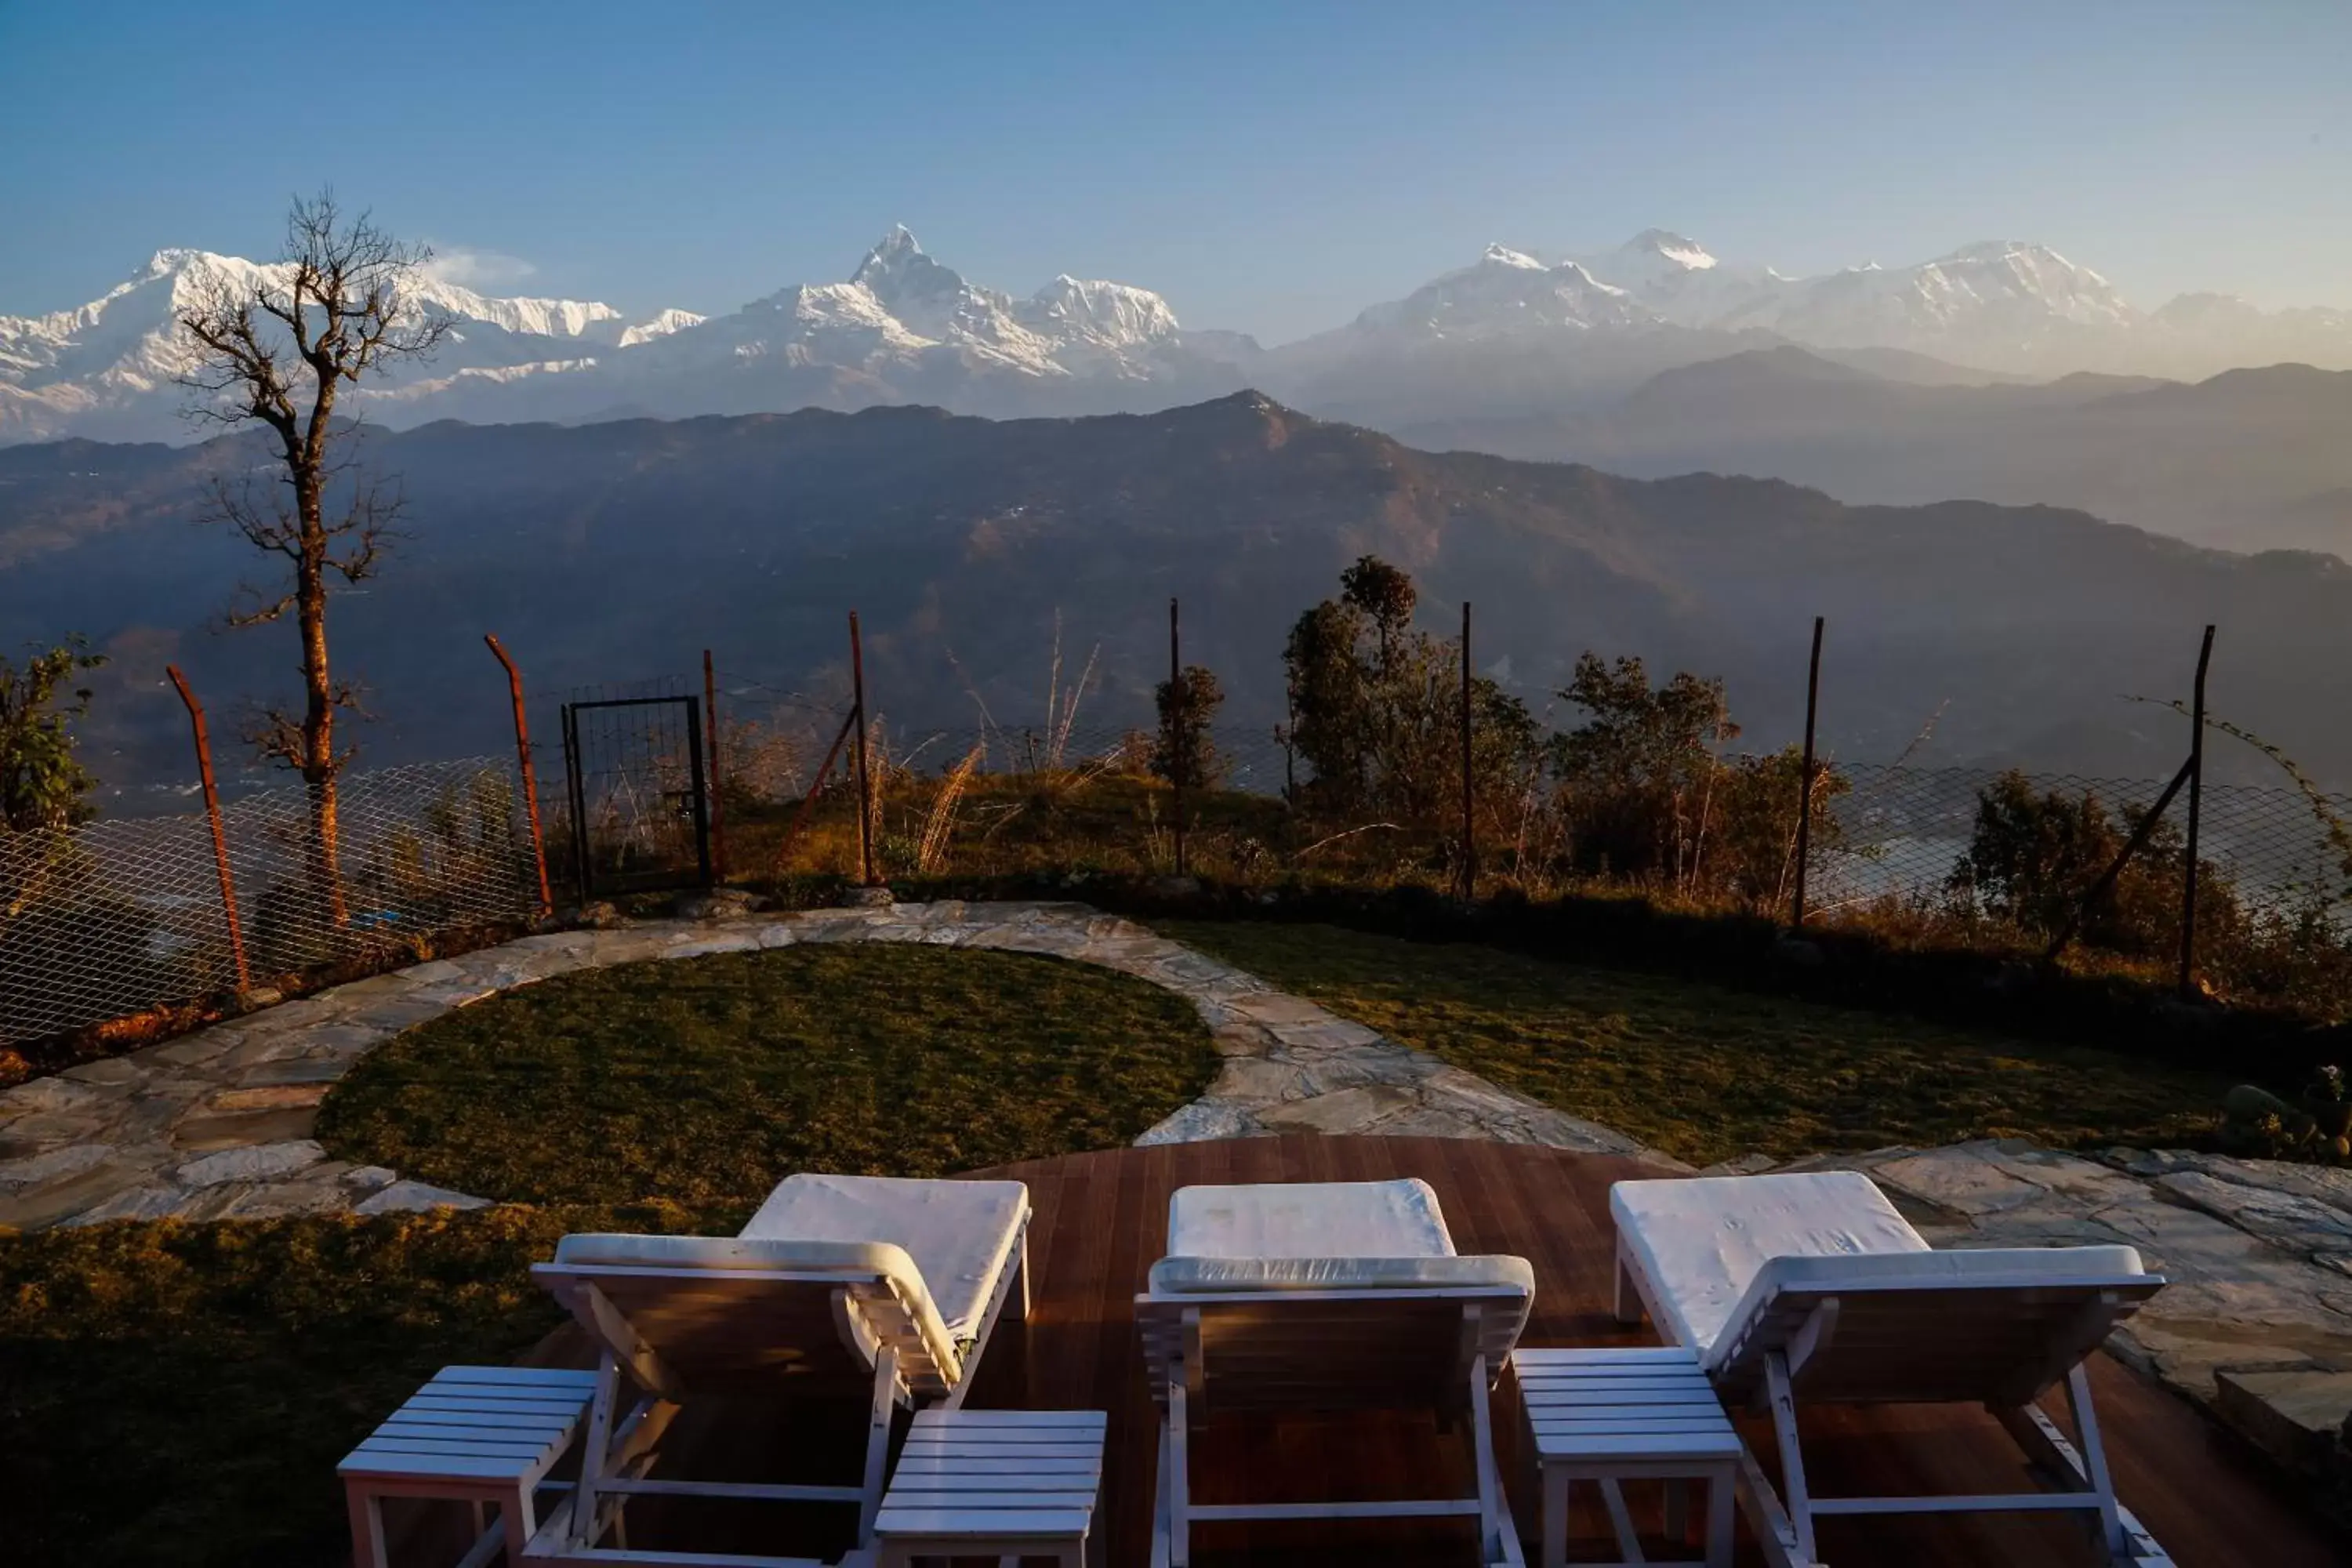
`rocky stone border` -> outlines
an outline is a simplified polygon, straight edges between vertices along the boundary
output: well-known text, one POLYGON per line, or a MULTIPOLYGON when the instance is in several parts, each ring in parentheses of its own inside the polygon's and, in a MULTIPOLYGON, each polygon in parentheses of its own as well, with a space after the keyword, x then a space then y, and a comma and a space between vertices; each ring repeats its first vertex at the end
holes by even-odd
POLYGON ((318 1108, 333 1083, 370 1049, 405 1029, 499 992, 584 968, 821 942, 915 942, 1050 954, 1129 973, 1187 997, 1210 1029, 1223 1064, 1209 1092, 1143 1135, 1146 1143, 1306 1131, 1477 1137, 1652 1158, 1664 1168, 1686 1169, 1607 1128, 1558 1112, 1413 1050, 1130 922, 1077 904, 940 902, 635 924, 535 936, 331 989, 123 1057, 96 1061, 0 1093, 0 1226, 23 1230, 119 1218, 216 1218, 480 1205, 485 1200, 330 1160, 310 1136, 318 1108))
POLYGON ((2352 1171, 2174 1151, 2113 1150, 2089 1158, 2013 1141, 1982 1141, 1933 1149, 1891 1148, 1852 1156, 1821 1156, 1776 1167, 1762 1159, 1737 1162, 1709 1173, 1845 1168, 1865 1171, 1937 1247, 2129 1244, 2169 1283, 2109 1337, 2109 1352, 2203 1406, 2294 1470, 2338 1487, 2352 1488, 2352 1171))

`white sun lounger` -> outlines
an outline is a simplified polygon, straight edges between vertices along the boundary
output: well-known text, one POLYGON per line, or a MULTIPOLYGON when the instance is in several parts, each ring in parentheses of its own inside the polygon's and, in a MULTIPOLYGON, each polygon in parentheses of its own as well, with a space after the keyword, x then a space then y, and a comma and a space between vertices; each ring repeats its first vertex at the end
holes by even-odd
POLYGON ((1136 1307, 1150 1379, 1163 1415, 1154 1541, 1154 1568, 1185 1568, 1192 1523, 1213 1521, 1461 1517, 1476 1521, 1482 1564, 1524 1562, 1496 1468, 1488 1396, 1527 1321, 1534 1291, 1531 1266, 1517 1257, 1457 1257, 1432 1188, 1411 1179, 1384 1183, 1184 1187, 1171 1196, 1168 1255, 1155 1265, 1136 1307), (1191 1501, 1189 1444, 1194 1424, 1213 1413, 1335 1413, 1359 1409, 1432 1410, 1469 1422, 1475 1485, 1469 1496, 1393 1501, 1202 1505, 1191 1501))
POLYGON ((1867 1177, 1853 1171, 1740 1177, 1618 1182, 1611 1190, 1617 1231, 1617 1310, 1621 1321, 1639 1321, 1630 1288, 1663 1335, 1693 1350, 1725 1402, 1769 1406, 1783 1470, 1785 1506, 1750 1455, 1742 1463, 1742 1493, 1757 1534, 1776 1568, 1810 1568, 1817 1563, 1814 1521, 1818 1516, 2067 1510, 2083 1512, 2110 1562, 2168 1564, 2168 1560, 2116 1498, 2084 1364, 2114 1326, 2164 1284, 2127 1246, 1934 1251, 1867 1177), (2033 1462, 2067 1483, 2064 1489, 2005 1496, 1812 1497, 1798 1436, 1799 1403, 1820 1405, 1979 1402, 2002 1422, 2033 1462), (2060 1381, 2065 1384, 2080 1445, 2072 1444, 2033 1402, 2060 1381))
POLYGON ((1022 1184, 796 1175, 781 1184, 740 1237, 572 1235, 532 1273, 596 1340, 603 1352, 577 1490, 532 1539, 530 1560, 562 1563, 776 1564, 792 1559, 629 1550, 623 1505, 641 1495, 855 1505, 858 1512, 854 1557, 867 1553, 882 1497, 893 1411, 904 1404, 961 1405, 992 1330, 1015 1288, 1025 1318, 1027 1191, 1022 1184), (863 1479, 856 1487, 716 1482, 646 1476, 655 1440, 681 1405, 705 1394, 792 1399, 863 1394, 870 1398, 863 1479))

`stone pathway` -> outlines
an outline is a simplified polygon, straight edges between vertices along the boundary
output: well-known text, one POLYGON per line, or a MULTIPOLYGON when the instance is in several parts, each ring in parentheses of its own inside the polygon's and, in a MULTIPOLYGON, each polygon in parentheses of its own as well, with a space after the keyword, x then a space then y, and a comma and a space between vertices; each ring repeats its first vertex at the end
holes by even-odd
POLYGON ((1409 1048, 1137 925, 1078 904, 940 903, 667 921, 536 936, 324 991, 121 1058, 93 1062, 0 1093, 0 1226, 24 1230, 127 1217, 226 1218, 348 1210, 362 1213, 483 1205, 487 1200, 330 1160, 310 1135, 318 1107, 334 1082, 368 1051, 403 1030, 500 991, 588 967, 821 942, 910 942, 1040 952, 1103 965, 1163 985, 1194 1004, 1223 1061, 1208 1093, 1142 1135, 1147 1143, 1297 1131, 1475 1137, 1648 1157, 1669 1170, 1687 1168, 1607 1128, 1553 1110, 1409 1048))
MULTIPOLYGON (((2042 1149, 2022 1141, 1984 1141, 1927 1150, 1901 1148, 1798 1161, 1779 1170, 1864 1170, 1937 1247, 2129 1244, 2169 1283, 2109 1337, 2109 1352, 2202 1405, 2294 1469, 2342 1485, 2352 1482, 2347 1421, 2352 1415, 2352 1171, 2174 1151, 2112 1150, 2092 1158, 2042 1149)), ((1776 1167, 1751 1160, 1721 1170, 1754 1171, 1776 1167)))
MULTIPOLYGON (((368 1050, 403 1030, 498 992, 583 968, 819 942, 903 942, 1003 949, 1094 963, 1168 987, 1196 1006, 1223 1061, 1209 1091, 1142 1135, 1144 1144, 1297 1131, 1474 1137, 1635 1156, 1671 1174, 1689 1168, 1608 1128, 1541 1106, 1129 922, 1077 904, 937 903, 641 924, 537 936, 332 989, 121 1058, 98 1061, 0 1093, 0 1228, 33 1229, 122 1217, 214 1218, 482 1206, 487 1200, 331 1160, 309 1133, 331 1084, 368 1050)), ((1929 1150, 1901 1148, 1801 1161, 1780 1168, 1866 1170, 1939 1247, 2127 1242, 2172 1282, 2111 1339, 2109 1349, 2310 1475, 2352 1477, 2343 1430, 2352 1405, 2352 1172, 2172 1152, 2072 1155, 2014 1142, 1982 1142, 1929 1150)), ((1770 1161, 1750 1158, 1709 1173, 1770 1170, 1770 1161)))

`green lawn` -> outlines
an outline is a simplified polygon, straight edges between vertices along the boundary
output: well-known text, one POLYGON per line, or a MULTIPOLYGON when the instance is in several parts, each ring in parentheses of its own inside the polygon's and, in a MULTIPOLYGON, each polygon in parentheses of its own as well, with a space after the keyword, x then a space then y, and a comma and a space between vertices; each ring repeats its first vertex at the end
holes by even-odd
POLYGON ((2229 1079, 2135 1061, 2113 1053, 2027 1041, 1885 1014, 1806 1003, 1658 974, 1549 961, 1476 945, 1423 943, 1320 926, 1250 922, 1158 921, 1157 929, 1464 1068, 1702 1165, 1754 1152, 1779 1156, 2016 1135, 2059 1146, 2175 1143, 2210 1130, 2229 1079))
POLYGON ((732 1231, 777 1179, 804 1168, 919 1175, 1126 1142, 1206 1087, 1216 1056, 1190 1005, 1149 984, 1075 963, 982 951, 862 945, 813 947, 614 968, 559 978, 464 1008, 373 1053, 329 1098, 319 1134, 338 1155, 513 1203, 469 1214, 189 1225, 123 1223, 0 1240, 0 1450, 7 1454, 0 1558, 13 1568, 334 1563, 348 1551, 334 1462, 442 1363, 510 1361, 560 1320, 526 1273, 568 1230, 732 1231))
POLYGON ((526 1277, 569 1227, 601 1227, 610 1215, 502 1207, 471 1214, 190 1225, 121 1223, 0 1241, 0 1446, 7 1452, 3 1560, 20 1568, 102 1568, 170 1563, 202 1568, 333 1563, 349 1548, 333 1464, 441 1364, 509 1362, 556 1324, 560 1314, 526 1277))
POLYGON ((332 1154, 482 1195, 534 1203, 666 1200, 686 1205, 715 1229, 733 1230, 781 1178, 802 1169, 907 1176, 944 1174, 1011 1161, 1124 1144, 1206 1089, 1217 1059, 1190 1004, 1146 982, 1074 962, 984 950, 843 943, 713 956, 584 972, 500 994, 419 1027, 364 1058, 328 1099, 317 1134, 332 1154))

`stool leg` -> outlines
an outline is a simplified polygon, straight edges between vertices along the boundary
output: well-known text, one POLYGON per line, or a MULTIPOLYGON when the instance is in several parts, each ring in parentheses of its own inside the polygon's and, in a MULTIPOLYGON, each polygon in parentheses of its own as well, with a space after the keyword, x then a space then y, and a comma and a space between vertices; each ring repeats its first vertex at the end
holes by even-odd
POLYGON ((362 1480, 346 1481, 347 1509, 352 1542, 354 1568, 387 1568, 388 1557, 379 1500, 362 1480))
POLYGON ((520 1568, 526 1545, 535 1531, 534 1488, 529 1485, 518 1485, 514 1497, 500 1500, 499 1510, 504 1531, 509 1568, 520 1568))
POLYGON ((1606 1477, 1598 1481, 1625 1564, 1640 1564, 1645 1561, 1623 1499, 1620 1482, 1614 1477, 1606 1477))
POLYGON ((1540 1568, 1564 1568, 1570 1479, 1565 1470, 1546 1466, 1542 1471, 1542 1482, 1540 1568))
POLYGON ((1735 1480, 1732 1467, 1717 1468, 1708 1480, 1708 1513, 1706 1562, 1708 1568, 1733 1568, 1735 1480))

